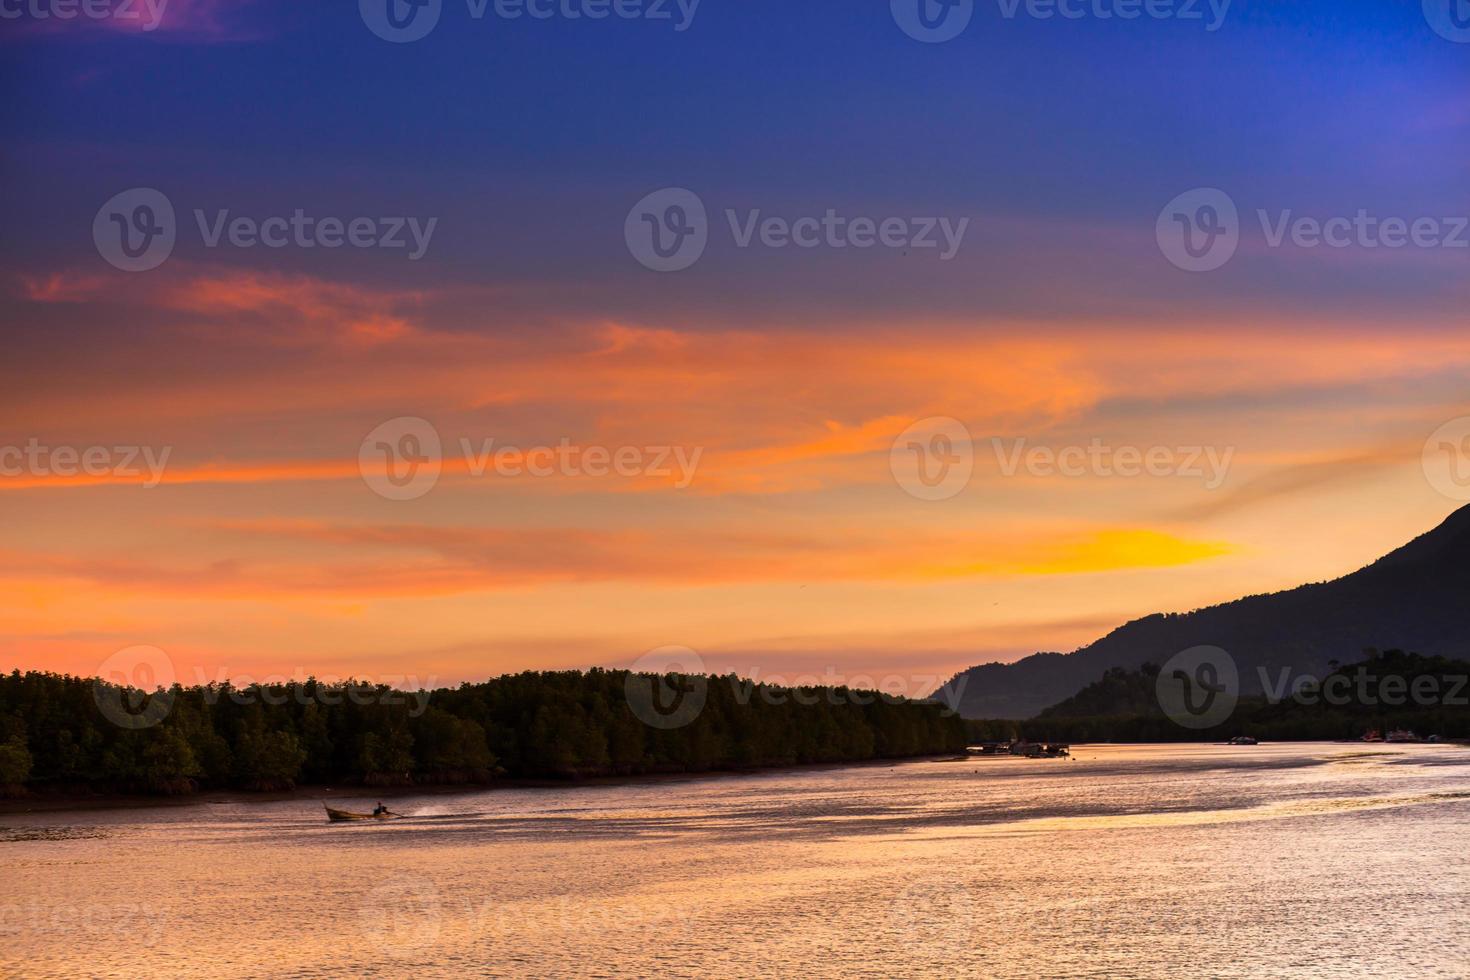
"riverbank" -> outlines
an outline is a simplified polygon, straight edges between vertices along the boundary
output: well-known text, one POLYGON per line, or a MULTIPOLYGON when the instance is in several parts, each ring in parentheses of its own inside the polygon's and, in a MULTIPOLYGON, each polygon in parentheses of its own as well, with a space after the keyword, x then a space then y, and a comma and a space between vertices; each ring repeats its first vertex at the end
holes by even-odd
POLYGON ((713 779, 842 769, 881 768, 920 762, 966 762, 973 757, 950 754, 938 754, 895 759, 871 760, 848 763, 810 763, 745 769, 597 776, 562 779, 498 779, 488 783, 441 783, 403 786, 305 785, 282 791, 205 790, 174 796, 127 794, 37 793, 21 799, 0 799, 0 815, 165 807, 182 807, 227 803, 265 803, 298 800, 319 800, 325 803, 371 801, 461 794, 522 788, 579 789, 615 785, 681 783, 713 779))

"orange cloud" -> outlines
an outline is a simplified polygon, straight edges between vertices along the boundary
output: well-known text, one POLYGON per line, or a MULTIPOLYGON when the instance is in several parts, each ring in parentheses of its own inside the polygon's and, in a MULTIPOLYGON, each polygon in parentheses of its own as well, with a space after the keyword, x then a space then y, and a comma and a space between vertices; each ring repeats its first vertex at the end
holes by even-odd
POLYGON ((26 583, 57 579, 85 582, 124 592, 233 598, 331 596, 347 597, 424 596, 525 588, 555 583, 644 582, 680 586, 783 581, 919 581, 951 578, 1065 575, 1190 564, 1230 553, 1227 544, 1193 541, 1155 530, 1124 528, 1028 535, 936 535, 889 529, 847 528, 836 534, 727 529, 674 534, 643 530, 534 529, 351 525, 268 521, 226 525, 222 529, 318 545, 330 557, 299 562, 220 559, 205 566, 163 565, 134 560, 9 553, 3 556, 5 580, 26 583))
POLYGON ((269 328, 271 338, 293 346, 332 339, 353 344, 370 345, 405 339, 417 329, 408 318, 397 310, 419 303, 419 294, 386 292, 303 277, 240 272, 216 274, 189 279, 157 298, 170 309, 213 316, 251 314, 269 328))
POLYGON ((1335 575, 1407 537, 1440 502, 1424 484, 1417 452, 1438 422, 1461 413, 1470 335, 1417 323, 1392 335, 1261 325, 991 322, 743 324, 736 328, 517 319, 494 289, 410 289, 170 263, 147 276, 55 274, 22 281, 14 308, 48 331, 70 320, 78 341, 47 346, 47 358, 0 362, 7 407, 0 444, 171 446, 161 490, 140 492, 137 477, 0 476, 7 522, 0 646, 25 665, 120 638, 255 655, 354 658, 370 647, 383 659, 454 649, 463 675, 536 663, 600 662, 596 652, 692 638, 728 648, 768 638, 769 649, 823 651, 881 645, 1016 652, 1088 640, 1095 624, 1335 575), (1209 494, 1187 481, 998 476, 990 437, 1061 448, 1096 436, 1118 445, 1207 443, 1237 449, 1229 483, 1209 494), (478 451, 489 440, 515 464, 534 446, 676 446, 703 451, 692 486, 675 493, 668 478, 479 476, 462 443, 478 451), (962 419, 976 440, 976 473, 966 493, 940 505, 911 499, 893 481, 888 456, 895 437, 916 420, 939 415, 962 419), (413 503, 387 503, 363 486, 357 456, 364 437, 383 421, 408 414, 432 421, 446 451, 440 486, 413 503), (1314 508, 1286 519, 1280 503, 1300 499, 1314 508), (1374 521, 1342 522, 1347 513, 1373 512, 1374 521), (33 646, 4 636, 53 638, 33 646))
MULTIPOLYGON (((1399 384, 1470 366, 1470 337, 1431 331, 1403 337, 1341 335, 1328 350, 1317 337, 1272 330, 1214 336, 1204 329, 1170 332, 1113 325, 1087 333, 1027 325, 990 325, 963 332, 954 325, 919 325, 889 332, 673 331, 612 322, 493 333, 443 330, 444 305, 467 297, 384 290, 298 277, 214 271, 121 286, 136 303, 190 317, 190 326, 173 328, 170 346, 114 353, 124 364, 101 384, 74 385, 62 401, 28 377, 16 376, 9 388, 22 416, 75 442, 131 430, 175 447, 166 482, 175 485, 355 480, 359 441, 380 421, 404 414, 429 418, 444 438, 446 480, 470 475, 461 443, 528 449, 565 440, 577 446, 679 446, 703 452, 691 495, 801 493, 887 482, 886 455, 894 437, 916 419, 943 414, 963 420, 980 442, 997 433, 1039 438, 1064 427, 1076 430, 1114 401, 1147 401, 1157 418, 1174 402, 1214 404, 1216 414, 1264 397, 1371 384, 1399 384), (287 422, 299 459, 284 458, 265 420, 287 422)), ((605 493, 668 489, 668 481, 576 477, 536 481, 536 491, 605 493)), ((106 281, 52 279, 31 283, 32 296, 71 299, 107 291, 106 281)), ((0 480, 0 487, 32 489, 127 482, 108 478, 28 479, 0 480)), ((78 377, 100 373, 89 351, 79 351, 78 377)))

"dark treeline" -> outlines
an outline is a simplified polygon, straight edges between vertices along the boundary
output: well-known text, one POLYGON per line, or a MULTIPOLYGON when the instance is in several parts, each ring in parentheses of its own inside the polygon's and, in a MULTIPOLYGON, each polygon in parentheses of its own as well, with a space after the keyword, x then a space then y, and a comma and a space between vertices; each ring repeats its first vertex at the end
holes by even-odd
MULTIPOLYGON (((83 678, 38 672, 0 674, 0 791, 187 793, 204 787, 276 790, 303 784, 401 785, 488 782, 498 778, 554 778, 720 770, 907 757, 960 751, 965 743, 964 724, 941 706, 837 688, 778 688, 727 677, 695 678, 672 674, 659 681, 686 692, 699 691, 702 707, 677 727, 645 723, 630 702, 627 671, 525 672, 453 689, 409 693, 357 682, 325 684, 316 681, 240 688, 215 684, 148 693, 83 678)), ((654 690, 653 676, 637 675, 632 690, 654 690)))
POLYGON ((1078 694, 1026 721, 971 720, 966 724, 971 741, 999 741, 1015 738, 1077 742, 1159 742, 1218 741, 1245 734, 1264 741, 1347 740, 1362 738, 1368 731, 1410 730, 1422 737, 1437 735, 1449 739, 1470 739, 1470 663, 1394 650, 1383 652, 1368 650, 1364 661, 1335 668, 1323 678, 1300 678, 1288 671, 1268 671, 1263 679, 1271 695, 1241 698, 1230 718, 1211 728, 1193 729, 1179 725, 1161 710, 1157 696, 1158 665, 1146 664, 1136 672, 1114 667, 1078 694))

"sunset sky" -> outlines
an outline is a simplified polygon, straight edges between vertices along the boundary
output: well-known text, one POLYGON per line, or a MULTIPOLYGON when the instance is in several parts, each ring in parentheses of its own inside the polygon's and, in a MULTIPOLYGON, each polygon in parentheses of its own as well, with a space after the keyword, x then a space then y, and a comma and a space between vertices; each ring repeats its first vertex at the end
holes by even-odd
POLYGON ((472 18, 463 0, 445 0, 438 26, 423 40, 391 44, 370 32, 355 4, 169 1, 156 30, 108 20, 0 20, 5 356, 0 361, 0 447, 141 448, 132 473, 61 474, 24 463, 0 473, 0 666, 92 674, 117 650, 145 643, 168 652, 184 680, 305 673, 459 682, 522 669, 626 665, 665 644, 693 648, 711 669, 790 678, 802 673, 923 679, 1042 650, 1073 650, 1138 615, 1189 608, 1345 574, 1432 527, 1469 497, 1426 474, 1423 451, 1436 430, 1470 414, 1470 237, 1454 218, 1470 214, 1470 46, 1440 36, 1413 3, 1237 2, 1216 31, 1190 21, 1008 18, 989 1, 955 40, 923 44, 901 31, 886 1, 703 0, 686 29, 660 19, 472 18), (740 246, 725 214, 969 220, 960 249, 740 246), (302 211, 315 219, 437 219, 426 249, 209 245, 194 216, 264 219, 302 211), (624 236, 630 208, 660 188, 689 188, 708 209, 708 249, 689 269, 659 273, 640 265, 624 236), (1194 188, 1220 188, 1240 209, 1239 249, 1220 269, 1189 273, 1172 264, 1155 231, 1165 205, 1194 188), (157 269, 123 272, 101 256, 92 228, 106 202, 131 188, 156 188, 177 212, 177 245, 157 269), (368 434, 399 418, 424 419, 443 443, 439 481, 413 500, 380 495, 360 462, 368 434), (536 447, 669 449, 670 475, 497 475, 460 451, 491 441, 521 465, 536 447), (1272 245, 1268 217, 1433 219, 1450 239, 1435 247, 1272 245), (1018 448, 1164 449, 1205 472, 1131 476, 1006 470, 1018 448), (947 499, 923 499, 896 463, 945 424, 963 423, 974 473, 947 499), (156 487, 146 468, 168 452, 156 487))

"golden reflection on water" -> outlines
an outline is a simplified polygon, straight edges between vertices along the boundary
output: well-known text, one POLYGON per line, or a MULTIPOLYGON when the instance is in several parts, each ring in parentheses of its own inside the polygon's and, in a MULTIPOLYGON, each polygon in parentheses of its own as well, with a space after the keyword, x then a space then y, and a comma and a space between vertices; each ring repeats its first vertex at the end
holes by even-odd
MULTIPOLYGON (((1387 809, 1470 799, 1470 792, 1445 792, 1398 797, 1330 799, 1268 804, 1256 807, 1230 810, 1035 818, 979 827, 970 832, 970 836, 1029 834, 1045 832, 1074 832, 1094 830, 1156 828, 1228 824, 1327 814, 1338 811, 1387 809)), ((954 836, 947 832, 934 832, 931 837, 949 838, 954 836)))
POLYGON ((386 825, 328 826, 314 800, 0 817, 0 863, 5 867, 0 976, 657 976, 1338 977, 1463 976, 1470 959, 1470 869, 1463 844, 1470 827, 1470 750, 1444 745, 1364 751, 1360 746, 1298 746, 1079 746, 1076 760, 986 759, 567 789, 521 789, 406 799, 394 805, 412 818, 386 825))

